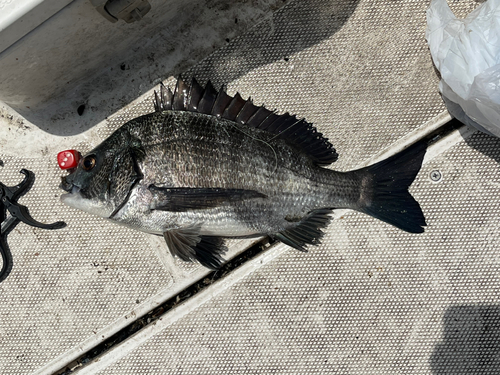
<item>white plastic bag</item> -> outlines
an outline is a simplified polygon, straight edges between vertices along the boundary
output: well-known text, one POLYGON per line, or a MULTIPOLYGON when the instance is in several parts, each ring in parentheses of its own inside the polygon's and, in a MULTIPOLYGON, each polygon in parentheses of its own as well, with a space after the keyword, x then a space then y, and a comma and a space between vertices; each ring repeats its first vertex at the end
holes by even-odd
POLYGON ((500 137, 500 0, 489 0, 479 6, 464 19, 457 19, 450 9, 446 0, 432 0, 427 13, 427 27, 426 36, 434 63, 441 74, 440 91, 451 115, 467 125, 473 126, 486 133, 500 137))

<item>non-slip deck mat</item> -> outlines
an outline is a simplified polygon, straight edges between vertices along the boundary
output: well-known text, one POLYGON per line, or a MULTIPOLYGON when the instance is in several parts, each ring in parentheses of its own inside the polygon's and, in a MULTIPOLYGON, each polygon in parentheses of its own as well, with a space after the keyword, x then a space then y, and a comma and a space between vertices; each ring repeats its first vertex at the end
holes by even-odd
POLYGON ((443 374, 465 375, 496 374, 500 373, 500 261, 498 244, 500 240, 500 140, 477 133, 425 164, 412 188, 413 195, 420 201, 428 223, 425 233, 418 235, 406 233, 358 213, 350 213, 331 224, 321 246, 304 253, 290 250, 251 273, 192 312, 153 336, 143 344, 99 373, 103 375, 148 374, 443 374), (430 174, 438 170, 443 178, 438 182, 431 181, 430 174))
MULTIPOLYGON (((216 85, 227 84, 230 92, 240 91, 244 97, 252 96, 256 104, 264 103, 282 113, 288 111, 305 117, 330 139, 340 156, 333 169, 350 169, 422 126, 444 110, 437 86, 438 82, 424 37, 426 1, 379 1, 315 0, 289 2, 286 6, 191 69, 184 77, 195 75, 202 83, 209 79, 216 85)), ((0 285, 0 372, 20 374, 46 370, 51 363, 69 358, 67 353, 80 353, 88 349, 88 342, 105 332, 117 330, 127 323, 122 317, 156 293, 176 286, 175 265, 164 266, 148 236, 113 225, 68 208, 59 203, 59 178, 62 174, 55 164, 55 154, 60 138, 55 137, 44 146, 47 151, 44 159, 30 159, 25 152, 0 152, 2 182, 16 184, 19 170, 24 167, 33 170, 37 177, 36 185, 22 201, 40 221, 66 220, 68 227, 58 231, 44 231, 20 225, 8 238, 14 257, 14 269, 8 279, 0 285)), ((316 319, 349 319, 346 313, 362 314, 365 323, 352 329, 362 332, 379 312, 379 308, 369 309, 370 300, 384 297, 366 296, 346 282, 344 305, 348 301, 365 306, 359 310, 337 310, 341 315, 315 314, 316 319)), ((152 110, 151 95, 141 102, 127 107, 89 133, 91 138, 82 137, 81 141, 94 145, 129 116, 152 110)), ((287 257, 303 259, 304 267, 316 273, 338 268, 339 256, 333 241, 326 240, 325 246, 332 246, 319 270, 310 259, 321 259, 320 250, 303 255, 290 252, 287 257)), ((277 329, 301 342, 310 333, 299 330, 293 313, 284 321, 280 321, 290 310, 288 305, 276 318, 277 329)), ((364 233, 372 234, 370 247, 386 241, 380 223, 360 216, 353 219, 351 215, 346 221, 359 220, 364 233)), ((315 303, 330 292, 321 290, 322 283, 333 284, 336 279, 330 276, 304 287, 311 292, 301 292, 305 303, 315 303)), ((204 336, 210 347, 223 348, 229 342, 205 335, 186 337, 185 348, 196 347, 197 340, 204 336)), ((364 342, 363 356, 370 357, 370 343, 359 335, 350 337, 343 349, 347 357, 357 342, 364 342)), ((242 345, 254 338, 236 335, 239 325, 229 319, 212 323, 224 323, 226 339, 233 332, 242 345)), ((442 191, 434 196, 419 195, 426 205, 446 205, 451 195, 442 191)), ((287 265, 290 276, 280 281, 293 291, 303 281, 287 265)), ((376 260, 365 258, 369 265, 363 268, 371 281, 380 277, 376 260)), ((455 9, 465 14, 477 5, 474 1, 452 3, 455 9)), ((241 287, 256 299, 259 293, 255 283, 241 287)), ((348 228, 339 224, 330 228, 327 239, 348 228)), ((267 346, 274 359, 284 355, 279 347, 267 346)), ((257 272, 263 280, 276 271, 265 267, 257 272)), ((191 360, 210 364, 217 352, 202 348, 206 356, 215 355, 212 359, 191 360)), ((349 241, 370 242, 354 230, 349 241)), ((446 267, 434 276, 438 286, 446 274, 446 267)), ((264 287, 273 299, 280 289, 264 287)), ((384 324, 406 327, 407 323, 396 320, 384 324)), ((468 166, 458 161, 455 165, 457 173, 468 166)), ((310 348, 327 347, 328 343, 321 340, 310 348)), ((299 361, 298 352, 288 353, 290 360, 299 361)), ((403 268, 399 272, 410 275, 416 270, 403 268)), ((248 324, 260 325, 264 320, 251 319, 248 324)), ((41 147, 34 135, 32 147, 41 147)), ((22 129, 21 123, 19 132, 28 133, 34 129, 22 129)), ((344 276, 352 281, 352 269, 344 276)), ((180 364, 189 359, 176 357, 180 364)), ((443 233, 451 243, 454 237, 443 233)), ((411 284, 412 277, 402 280, 411 284)), ((351 260, 350 266, 361 264, 351 260)), ((253 357, 258 363, 266 360, 253 357)), ((362 366, 362 360, 352 364, 362 366)), ((397 235, 389 230, 387 236, 397 235)), ((436 313, 435 320, 443 317, 436 313)))

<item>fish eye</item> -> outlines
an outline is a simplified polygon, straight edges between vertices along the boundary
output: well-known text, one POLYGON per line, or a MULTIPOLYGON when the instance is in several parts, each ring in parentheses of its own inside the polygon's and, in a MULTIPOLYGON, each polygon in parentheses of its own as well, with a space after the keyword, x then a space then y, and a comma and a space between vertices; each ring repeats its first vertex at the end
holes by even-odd
POLYGON ((85 171, 89 171, 93 169, 95 167, 96 163, 96 159, 94 155, 90 155, 90 156, 85 157, 82 162, 82 167, 85 171))

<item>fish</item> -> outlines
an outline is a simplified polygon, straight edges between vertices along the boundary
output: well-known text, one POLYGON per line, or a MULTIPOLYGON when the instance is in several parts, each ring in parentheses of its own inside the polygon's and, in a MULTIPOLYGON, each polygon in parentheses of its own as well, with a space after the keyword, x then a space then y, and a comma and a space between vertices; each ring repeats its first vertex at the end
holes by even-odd
POLYGON ((339 172, 327 167, 339 158, 335 148, 312 124, 289 113, 281 114, 253 104, 252 99, 244 100, 239 93, 229 96, 223 86, 218 92, 209 81, 204 87, 193 78, 188 82, 179 77, 173 92, 162 84, 159 91, 154 93, 154 112, 133 119, 124 124, 94 149, 84 155, 69 175, 62 177, 61 188, 67 192, 60 199, 66 205, 147 233, 163 236, 172 255, 189 262, 198 262, 209 269, 217 269, 223 264, 226 251, 225 239, 267 236, 301 251, 307 251, 307 246, 320 244, 334 209, 351 209, 369 215, 410 233, 422 233, 426 224, 423 212, 408 190, 420 170, 426 149, 425 141, 418 142, 397 154, 370 166, 347 172, 339 172))

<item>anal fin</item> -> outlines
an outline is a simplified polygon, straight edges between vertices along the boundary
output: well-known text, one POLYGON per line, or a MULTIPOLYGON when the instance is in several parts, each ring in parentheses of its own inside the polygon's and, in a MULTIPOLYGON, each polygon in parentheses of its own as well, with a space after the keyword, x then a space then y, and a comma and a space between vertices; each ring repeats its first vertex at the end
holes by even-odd
POLYGON ((306 246, 307 244, 316 245, 320 245, 320 241, 324 234, 321 229, 326 227, 330 223, 332 210, 328 209, 319 209, 311 212, 294 227, 272 235, 277 239, 286 244, 301 251, 307 252, 306 246))
POLYGON ((200 225, 195 225, 184 228, 166 230, 163 235, 171 254, 177 256, 184 261, 190 262, 197 261, 202 265, 210 269, 215 270, 219 268, 224 260, 222 256, 227 250, 222 238, 210 236, 202 236, 199 234, 200 230, 200 225))

